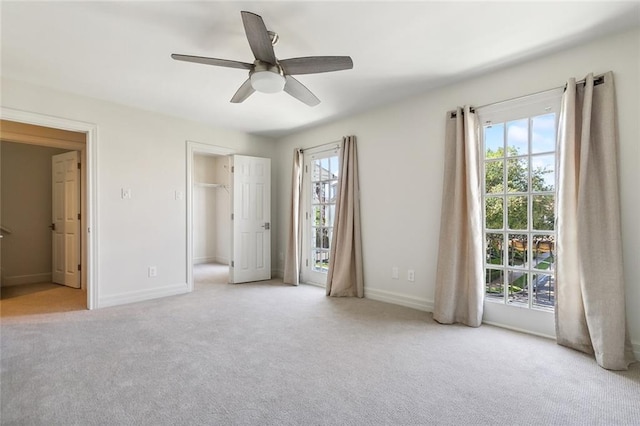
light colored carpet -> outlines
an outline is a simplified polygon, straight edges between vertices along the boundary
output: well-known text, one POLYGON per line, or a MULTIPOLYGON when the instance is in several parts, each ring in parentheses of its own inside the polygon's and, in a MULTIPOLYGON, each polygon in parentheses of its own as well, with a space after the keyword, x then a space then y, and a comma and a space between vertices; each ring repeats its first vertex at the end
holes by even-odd
POLYGON ((428 313, 365 299, 327 298, 321 288, 307 286, 292 287, 277 281, 237 285, 224 284, 199 270, 197 290, 190 294, 93 311, 60 312, 2 320, 1 423, 8 425, 289 425, 545 424, 640 424, 640 368, 637 362, 628 372, 609 372, 598 367, 591 357, 557 345, 552 341, 488 326, 474 328, 438 325, 428 313))

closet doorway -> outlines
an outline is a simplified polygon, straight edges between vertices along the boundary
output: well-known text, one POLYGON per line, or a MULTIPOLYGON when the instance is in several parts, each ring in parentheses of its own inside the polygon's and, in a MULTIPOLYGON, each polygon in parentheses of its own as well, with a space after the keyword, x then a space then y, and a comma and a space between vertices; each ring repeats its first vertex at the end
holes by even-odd
MULTIPOLYGON (((186 172, 187 184, 186 188, 187 226, 186 232, 187 246, 186 266, 187 276, 187 287, 189 292, 194 291, 194 277, 203 282, 202 270, 206 276, 212 275, 205 271, 216 269, 216 282, 228 282, 231 244, 230 173, 229 167, 231 155, 235 154, 235 150, 193 141, 186 141, 186 172), (227 202, 226 216, 223 210, 223 206, 227 202), (197 268, 198 274, 193 273, 197 268)), ((205 281, 211 281, 210 277, 205 277, 205 281)))
POLYGON ((194 291, 194 265, 208 264, 226 266, 228 283, 240 283, 267 280, 271 279, 271 160, 267 158, 238 155, 231 149, 187 141, 187 291, 194 291))
POLYGON ((227 283, 229 279, 228 268, 231 257, 230 251, 231 247, 230 186, 230 157, 221 155, 196 153, 193 158, 192 204, 193 208, 193 261, 195 289, 202 283, 227 283))

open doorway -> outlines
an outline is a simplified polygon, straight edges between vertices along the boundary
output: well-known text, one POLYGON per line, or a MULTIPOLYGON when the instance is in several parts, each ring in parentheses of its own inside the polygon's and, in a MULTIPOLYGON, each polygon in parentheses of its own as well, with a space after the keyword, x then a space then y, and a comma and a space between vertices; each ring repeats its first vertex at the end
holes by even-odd
POLYGON ((187 252, 186 261, 188 291, 194 291, 194 265, 213 260, 227 265, 229 283, 240 283, 267 280, 271 279, 271 241, 270 237, 271 193, 271 164, 269 158, 253 157, 235 154, 233 150, 225 148, 187 141, 187 252), (198 196, 201 200, 206 196, 200 192, 215 190, 209 197, 226 202, 218 203, 214 215, 219 219, 213 219, 207 214, 197 211, 198 196), (213 254, 196 251, 208 247, 214 246, 213 254), (196 173, 197 163, 202 163, 204 172, 196 173), (223 157, 210 160, 200 157, 223 157), (210 230, 212 235, 206 235, 210 230), (214 235, 217 227, 218 234, 214 235))
POLYGON ((86 182, 81 173, 82 165, 85 161, 86 134, 3 120, 0 147, 1 176, 0 181, 0 219, 2 235, 0 250, 2 316, 6 317, 83 309, 88 308, 86 279, 82 280, 81 266, 86 262, 85 238, 81 231, 82 211, 86 211, 86 191, 80 181, 86 182), (54 197, 55 189, 60 186, 55 184, 55 159, 61 157, 74 158, 68 167, 74 177, 72 189, 64 179, 66 170, 62 170, 62 192, 70 192, 73 196, 67 200, 54 197), (73 226, 68 235, 60 231, 65 229, 64 220, 72 218, 73 226), (57 199, 61 220, 56 222, 54 205, 57 199), (61 282, 56 277, 57 270, 71 279, 61 282), (59 226, 55 231, 54 222, 59 226))
POLYGON ((206 286, 213 284, 225 284, 229 282, 229 270, 231 242, 230 193, 230 160, 228 156, 206 153, 195 153, 193 159, 192 207, 193 227, 193 264, 194 290, 199 290, 206 286))
POLYGON ((304 150, 303 189, 303 197, 304 203, 303 214, 305 219, 302 231, 304 249, 302 255, 301 282, 325 288, 327 278, 337 198, 338 179, 340 168, 340 162, 339 153, 340 143, 336 143, 304 150))
POLYGON ((229 166, 230 156, 236 152, 230 149, 187 140, 186 170, 187 184, 187 264, 186 266, 188 291, 195 291, 195 281, 204 282, 227 283, 229 275, 229 263, 231 255, 230 230, 230 173, 229 166), (226 215, 224 210, 226 205, 226 215))

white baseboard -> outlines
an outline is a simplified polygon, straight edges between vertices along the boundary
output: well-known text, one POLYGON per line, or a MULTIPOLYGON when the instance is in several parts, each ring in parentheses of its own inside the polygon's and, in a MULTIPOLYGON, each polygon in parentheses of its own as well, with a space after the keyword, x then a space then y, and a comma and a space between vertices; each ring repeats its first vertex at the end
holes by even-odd
POLYGON ((98 299, 97 308, 101 308, 126 304, 144 301, 158 298, 187 293, 189 288, 186 283, 180 283, 157 288, 135 291, 108 296, 103 296, 98 299))
POLYGON ((283 279, 284 277, 284 270, 282 269, 272 269, 272 278, 278 278, 283 279))
POLYGON ((194 258, 193 263, 194 265, 199 264, 215 263, 220 264, 226 265, 230 264, 228 258, 224 257, 217 256, 214 256, 210 257, 202 257, 194 258))
POLYGON ((555 336, 520 328, 496 322, 490 321, 484 321, 483 319, 482 324, 485 324, 514 331, 537 336, 549 339, 555 340, 556 338, 555 336))
POLYGON ((229 265, 230 263, 229 259, 227 257, 217 256, 214 259, 214 263, 216 263, 224 265, 229 265))
POLYGON ((430 300, 401 294, 384 290, 365 288, 365 298, 403 306, 427 312, 433 312, 434 303, 430 300))
POLYGON ((640 361, 640 343, 631 341, 633 342, 631 342, 633 350, 633 351, 636 361, 640 361))
POLYGON ((53 281, 52 280, 52 273, 41 273, 37 274, 33 274, 17 276, 2 276, 2 286, 5 287, 26 284, 49 282, 53 281))
POLYGON ((214 263, 216 262, 215 257, 198 257, 193 259, 193 263, 194 265, 197 264, 214 263))

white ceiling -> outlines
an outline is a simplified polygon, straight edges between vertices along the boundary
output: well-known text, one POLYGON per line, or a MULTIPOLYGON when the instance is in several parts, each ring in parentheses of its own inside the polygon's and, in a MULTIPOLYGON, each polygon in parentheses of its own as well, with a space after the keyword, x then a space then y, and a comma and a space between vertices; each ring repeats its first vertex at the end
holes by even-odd
POLYGON ((223 1, 28 2, 1 2, 2 76, 128 105, 256 134, 278 136, 423 92, 468 77, 526 60, 609 33, 640 25, 640 5, 639 1, 537 2, 419 2, 327 1, 323 2, 223 1), (279 58, 321 55, 350 55, 354 62, 354 70, 296 77, 322 100, 320 106, 308 107, 284 93, 271 95, 256 93, 241 105, 228 102, 247 77, 247 71, 175 61, 170 58, 171 52, 253 62, 252 54, 245 37, 240 13, 243 9, 262 15, 268 29, 278 32, 280 39, 274 50, 279 58))

